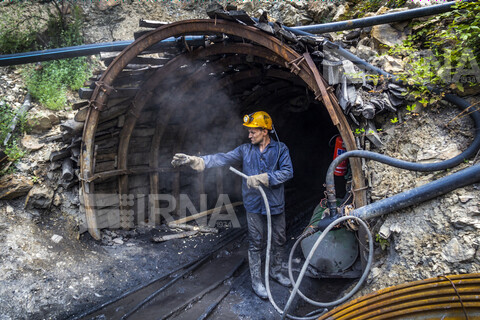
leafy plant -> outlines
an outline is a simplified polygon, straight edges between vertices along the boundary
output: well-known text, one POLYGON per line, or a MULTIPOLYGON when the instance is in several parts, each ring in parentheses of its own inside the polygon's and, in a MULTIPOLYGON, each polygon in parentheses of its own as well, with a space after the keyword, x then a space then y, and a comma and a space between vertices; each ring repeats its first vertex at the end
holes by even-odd
POLYGON ((354 0, 353 3, 353 10, 349 10, 350 14, 347 12, 345 19, 349 19, 353 18, 351 13, 357 12, 357 11, 361 13, 355 18, 359 18, 363 17, 366 13, 371 12, 375 12, 382 6, 383 0, 372 0, 366 1, 354 0))
MULTIPOLYGON (((18 144, 18 141, 22 134, 26 129, 26 117, 20 117, 17 121, 15 128, 15 130, 7 141, 5 140, 10 133, 10 129, 13 121, 15 117, 15 113, 10 106, 2 101, 0 104, 0 126, 3 130, 0 130, 0 142, 1 148, 6 155, 6 159, 0 159, 0 163, 6 160, 11 163, 13 163, 19 159, 24 156, 25 153, 22 149, 18 144)), ((0 171, 0 174, 6 173, 5 170, 0 171)))
POLYGON ((390 243, 388 239, 386 239, 382 238, 377 232, 375 241, 379 244, 382 250, 386 250, 386 248, 390 246, 390 243))
POLYGON ((36 28, 33 27, 33 19, 25 19, 27 5, 31 5, 19 2, 13 11, 2 8, 2 10, 6 10, 2 13, 2 19, 0 19, 0 54, 10 54, 34 50, 36 47, 36 28))
MULTIPOLYGON (((90 68, 85 57, 74 58, 44 62, 40 65, 27 67, 23 72, 26 78, 27 86, 33 97, 48 108, 55 110, 61 109, 66 103, 66 93, 68 89, 77 90, 81 87, 90 74, 90 68)), ((79 7, 74 5, 70 16, 66 15, 66 7, 70 4, 65 1, 53 1, 54 9, 48 11, 47 31, 38 36, 47 47, 61 47, 78 45, 83 43, 81 29, 82 21, 79 7)))
POLYGON ((365 133, 365 129, 363 128, 356 128, 354 132, 355 135, 360 135, 364 133, 365 133))
POLYGON ((36 97, 40 103, 51 109, 56 110, 60 109, 66 104, 66 94, 67 88, 74 90, 78 90, 83 84, 90 74, 89 66, 85 57, 59 60, 46 62, 39 71, 34 68, 30 68, 25 71, 27 86, 32 96, 36 97))
POLYGON ((388 0, 386 4, 387 7, 392 8, 399 8, 404 6, 407 1, 405 0, 388 0))
POLYGON ((480 2, 463 2, 459 1, 453 6, 455 10, 434 17, 425 22, 421 22, 413 25, 415 33, 407 37, 403 44, 390 49, 389 54, 397 56, 407 62, 406 72, 399 75, 400 79, 409 84, 415 84, 417 88, 409 92, 424 107, 435 103, 443 97, 431 91, 428 86, 456 89, 463 92, 466 85, 477 85, 480 81, 480 69, 477 62, 480 58, 480 2))

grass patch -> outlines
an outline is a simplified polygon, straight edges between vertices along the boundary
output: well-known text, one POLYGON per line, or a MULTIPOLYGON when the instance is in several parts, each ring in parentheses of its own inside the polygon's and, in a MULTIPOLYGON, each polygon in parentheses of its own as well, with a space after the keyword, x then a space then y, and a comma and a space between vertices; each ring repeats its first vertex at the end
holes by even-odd
POLYGON ((65 105, 67 99, 66 94, 68 89, 77 90, 83 86, 83 84, 91 74, 87 58, 83 57, 65 59, 45 62, 39 71, 32 67, 27 68, 25 72, 26 76, 26 81, 29 92, 42 104, 48 108, 54 110, 62 109, 65 105))
MULTIPOLYGON (((40 5, 33 10, 21 2, 10 4, 9 11, 2 16, 0 35, 0 45, 2 53, 14 53, 80 45, 83 44, 82 30, 83 18, 80 6, 71 1, 63 0, 54 0, 44 4, 40 5)), ((49 109, 56 110, 63 109, 67 101, 67 90, 78 90, 91 74, 87 57, 79 57, 46 62, 36 65, 28 65, 21 68, 27 87, 33 98, 49 109)))

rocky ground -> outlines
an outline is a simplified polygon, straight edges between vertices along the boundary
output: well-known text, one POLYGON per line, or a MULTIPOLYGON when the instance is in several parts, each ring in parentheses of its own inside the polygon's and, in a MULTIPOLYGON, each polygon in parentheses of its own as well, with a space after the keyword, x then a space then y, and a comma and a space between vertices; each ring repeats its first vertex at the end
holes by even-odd
MULTIPOLYGON (((384 249, 377 245, 374 265, 368 279, 369 284, 358 295, 367 293, 396 284, 443 275, 480 272, 480 240, 478 231, 480 227, 480 204, 479 197, 480 183, 458 189, 446 195, 407 209, 404 209, 372 222, 372 230, 386 235, 382 241, 384 249)), ((420 162, 434 162, 447 159, 457 155, 466 148, 472 140, 474 132, 472 122, 468 117, 457 117, 460 111, 450 106, 440 105, 434 108, 427 108, 420 110, 419 116, 405 115, 402 123, 393 124, 387 121, 382 139, 385 145, 381 153, 405 160, 420 162)), ((471 159, 452 169, 443 172, 425 173, 416 173, 394 168, 378 163, 368 162, 372 185, 371 194, 372 200, 379 200, 424 184, 478 163, 480 159, 477 154, 476 159, 471 159)), ((478 102, 479 96, 468 99, 473 102, 478 102)))
MULTIPOLYGON (((133 231, 105 232, 103 242, 94 242, 87 234, 79 235, 78 231, 83 219, 79 209, 78 186, 60 181, 60 164, 50 161, 51 152, 64 146, 63 142, 50 138, 60 134, 59 122, 73 118, 74 113, 67 109, 57 112, 48 111, 34 101, 29 113, 32 130, 21 142, 28 151, 26 157, 16 165, 17 173, 2 178, 0 185, 17 186, 13 193, 16 197, 7 197, 1 190, 0 211, 0 320, 25 319, 63 318, 79 310, 80 304, 88 307, 119 294, 124 290, 145 282, 205 252, 215 240, 215 236, 175 241, 171 246, 150 243, 149 238, 161 231, 146 228, 133 231), (105 283, 117 283, 117 286, 104 286, 105 283)), ((480 272, 480 239, 478 235, 480 220, 479 183, 453 192, 447 195, 371 222, 372 232, 385 234, 385 239, 377 243, 373 268, 367 284, 357 296, 385 287, 409 281, 450 274, 480 272)), ((455 108, 441 103, 436 107, 417 110, 418 115, 409 114, 405 111, 380 115, 376 120, 384 147, 374 150, 404 160, 427 162, 447 159, 460 153, 473 139, 473 127, 468 117, 457 117, 459 111, 455 108), (396 124, 389 120, 395 117, 401 120, 396 124)), ((206 18, 205 9, 208 3, 180 2, 111 2, 80 3, 86 18, 84 33, 88 43, 124 40, 132 39, 140 18, 164 21, 174 21, 196 18, 206 18)), ((349 9, 348 4, 298 1, 292 2, 251 1, 238 3, 238 7, 258 17, 264 8, 272 19, 277 19, 290 26, 340 19, 349 9)), ((477 163, 478 157, 453 169, 442 172, 424 174, 408 172, 372 162, 367 163, 371 187, 370 196, 375 201, 428 182, 477 163)), ((382 50, 380 45, 403 38, 411 31, 402 24, 359 30, 358 37, 349 42, 349 50, 392 73, 404 67, 401 61, 392 57, 376 57, 382 50)), ((26 88, 17 68, 0 68, 0 96, 14 108, 20 107, 26 95, 26 88)), ((351 32, 330 34, 338 41, 351 32)), ((479 101, 479 95, 466 97, 474 103, 479 101)), ((76 95, 72 93, 69 102, 76 101, 76 95)))
POLYGON ((131 289, 147 283, 204 254, 215 244, 218 235, 209 235, 186 239, 172 240, 167 244, 150 242, 150 238, 163 233, 155 229, 136 229, 132 231, 124 231, 120 230, 104 233, 104 238, 110 238, 114 241, 95 242, 86 234, 78 239, 65 229, 64 217, 52 214, 32 220, 20 216, 15 201, 4 207, 0 216, 0 240, 2 244, 0 251, 1 258, 0 319, 64 319, 80 313, 117 296, 131 289))

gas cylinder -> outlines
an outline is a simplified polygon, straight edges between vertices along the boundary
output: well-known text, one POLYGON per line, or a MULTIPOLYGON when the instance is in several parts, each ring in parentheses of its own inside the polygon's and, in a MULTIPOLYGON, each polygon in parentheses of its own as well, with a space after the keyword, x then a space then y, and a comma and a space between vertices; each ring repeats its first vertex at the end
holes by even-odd
MULTIPOLYGON (((337 136, 335 142, 334 156, 333 159, 337 158, 339 156, 347 151, 344 145, 343 140, 341 136, 337 136)), ((335 168, 334 173, 335 176, 343 176, 346 174, 347 170, 347 160, 344 160, 335 168)))

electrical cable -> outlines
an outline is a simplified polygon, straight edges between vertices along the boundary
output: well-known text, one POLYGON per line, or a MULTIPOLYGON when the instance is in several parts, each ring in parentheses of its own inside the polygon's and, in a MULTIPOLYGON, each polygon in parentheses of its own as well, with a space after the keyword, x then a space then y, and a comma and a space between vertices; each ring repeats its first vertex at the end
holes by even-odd
MULTIPOLYGON (((272 234, 271 215, 269 204, 265 193, 262 187, 258 186, 257 188, 261 194, 266 207, 267 219, 267 232, 268 230, 267 242, 265 268, 265 284, 268 297, 269 300, 278 313, 282 315, 282 319, 287 318, 297 320, 312 320, 318 318, 318 314, 307 317, 299 317, 288 314, 288 310, 297 292, 300 294, 303 299, 315 305, 320 306, 320 304, 331 306, 341 303, 348 299, 358 290, 365 280, 371 267, 373 260, 373 238, 365 222, 359 218, 350 216, 338 218, 328 226, 316 242, 306 259, 296 283, 293 280, 293 276, 291 273, 290 258, 289 261, 289 275, 294 285, 294 288, 288 300, 284 310, 280 309, 274 300, 270 290, 269 277, 270 254, 272 234), (347 295, 342 298, 329 303, 321 303, 310 299, 304 296, 299 289, 300 285, 310 261, 315 251, 328 232, 336 225, 341 222, 350 219, 356 219, 366 229, 369 237, 369 253, 368 262, 364 272, 361 278, 357 284, 347 295)), ((236 174, 246 179, 249 177, 231 166, 229 169, 236 174)), ((289 256, 293 256, 293 252, 298 243, 298 239, 289 256)))
POLYGON ((274 130, 272 130, 276 137, 277 138, 278 148, 277 147, 278 151, 277 158, 272 169, 272 171, 275 171, 276 166, 278 163, 280 156, 280 141, 274 126, 272 122, 272 129, 274 130))
MULTIPOLYGON (((460 154, 450 159, 441 162, 424 164, 411 162, 400 160, 376 153, 362 150, 355 150, 344 153, 335 159, 331 164, 327 172, 326 182, 327 190, 327 205, 332 215, 335 214, 337 208, 336 201, 335 187, 333 171, 340 162, 350 157, 363 157, 372 160, 378 161, 389 165, 408 170, 425 172, 445 170, 456 166, 465 160, 475 155, 480 148, 480 112, 476 109, 469 113, 475 125, 475 135, 474 139, 467 149, 460 154), (357 155, 360 151, 362 155, 357 155)), ((324 43, 327 47, 335 49, 335 52, 366 70, 382 75, 390 79, 395 83, 401 85, 405 85, 398 77, 372 65, 356 56, 339 45, 326 40, 324 43)), ((460 108, 464 111, 472 107, 467 101, 453 94, 445 94, 444 99, 460 108)), ((429 89, 438 94, 442 93, 439 89, 428 87, 429 89)))
POLYGON ((336 219, 327 226, 315 243, 309 253, 299 275, 296 284, 293 277, 292 266, 293 254, 300 241, 314 233, 312 232, 308 232, 301 235, 292 248, 290 254, 288 264, 288 270, 290 279, 295 286, 291 293, 291 297, 287 303, 284 312, 287 312, 291 302, 294 296, 297 292, 306 301, 313 305, 321 307, 330 307, 342 303, 351 297, 360 287, 366 279, 371 267, 373 260, 373 237, 366 223, 360 218, 352 216, 345 216, 336 219), (357 285, 346 295, 340 299, 327 303, 315 301, 305 296, 299 289, 299 287, 310 261, 321 242, 326 236, 328 232, 338 224, 342 222, 351 219, 356 220, 364 227, 368 234, 369 250, 369 255, 365 269, 357 285))

